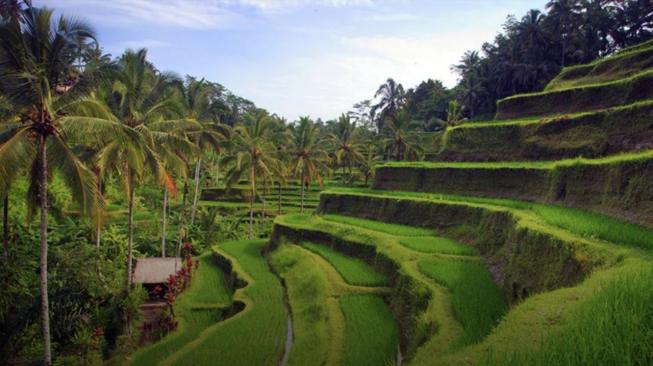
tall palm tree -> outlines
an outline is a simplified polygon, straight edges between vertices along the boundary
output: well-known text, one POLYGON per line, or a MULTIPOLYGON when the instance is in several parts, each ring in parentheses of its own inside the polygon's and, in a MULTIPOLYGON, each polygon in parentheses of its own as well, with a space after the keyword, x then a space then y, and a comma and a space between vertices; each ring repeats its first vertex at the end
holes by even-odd
POLYGON ((566 66, 566 54, 571 33, 575 30, 581 8, 581 3, 577 0, 551 0, 546 4, 546 8, 549 12, 549 18, 555 20, 555 28, 560 36, 561 45, 560 64, 562 67, 566 66))
POLYGON ((408 112, 403 110, 398 112, 395 116, 387 120, 383 133, 384 138, 383 142, 385 150, 389 158, 391 157, 398 161, 403 160, 417 160, 422 156, 423 150, 418 140, 417 131, 423 126, 421 122, 413 120, 408 112))
POLYGON ((464 108, 459 102, 455 100, 451 100, 448 104, 447 111, 447 116, 446 120, 436 118, 429 122, 429 127, 434 127, 438 130, 443 130, 449 127, 453 127, 459 124, 468 120, 469 119, 463 117, 464 108))
MULTIPOLYGON (((50 366, 52 362, 48 290, 48 181, 52 170, 59 170, 64 180, 73 193, 73 197, 83 214, 98 214, 102 204, 98 198, 94 174, 85 167, 72 152, 67 142, 68 138, 85 134, 87 139, 103 136, 117 136, 119 124, 76 116, 74 112, 87 102, 83 97, 87 95, 101 70, 88 66, 82 71, 74 67, 75 51, 80 43, 92 41, 95 37, 92 29, 82 22, 62 17, 54 24, 51 10, 28 7, 20 12, 20 22, 0 22, 0 90, 20 112, 23 123, 9 128, 3 132, 0 138, 0 196, 4 196, 22 166, 29 171, 30 192, 27 203, 40 205, 40 309, 43 343, 43 363, 50 366)), ((92 108, 91 102, 84 108, 92 108)))
POLYGON ((134 220, 134 196, 136 186, 144 180, 146 171, 152 173, 156 181, 172 193, 176 192, 176 184, 166 168, 161 156, 169 151, 182 151, 186 157, 194 153, 193 145, 184 138, 175 133, 181 129, 194 127, 195 123, 174 118, 179 116, 180 110, 175 98, 173 88, 178 79, 172 74, 158 72, 147 60, 147 52, 143 49, 138 51, 127 50, 119 60, 120 71, 116 74, 109 101, 116 120, 132 131, 135 137, 127 143, 113 141, 105 145, 100 152, 99 164, 104 171, 114 171, 122 176, 128 200, 128 240, 127 287, 130 288, 133 282, 132 275, 134 220))
POLYGON ((322 188, 323 184, 321 172, 328 171, 327 164, 328 158, 328 154, 322 145, 319 139, 320 129, 309 117, 301 117, 297 125, 293 127, 291 143, 292 143, 291 153, 292 159, 292 173, 300 179, 301 189, 301 195, 300 212, 304 213, 304 206, 305 190, 315 179, 322 188))
POLYGON ((250 185, 249 206, 249 215, 250 237, 253 237, 254 217, 254 204, 257 194, 257 180, 263 180, 264 188, 277 178, 282 176, 281 162, 277 158, 277 148, 273 140, 272 130, 273 124, 269 115, 264 111, 257 111, 246 116, 245 121, 235 125, 232 141, 233 146, 229 156, 225 159, 227 164, 234 164, 227 174, 227 186, 231 187, 246 175, 250 185))
POLYGON ((337 123, 335 126, 336 132, 329 137, 335 147, 335 152, 336 162, 342 169, 344 179, 346 167, 348 170, 351 176, 353 165, 363 161, 364 157, 361 153, 361 146, 356 135, 356 123, 351 121, 351 119, 348 115, 342 114, 339 118, 337 123))
POLYGON ((452 70, 461 75, 461 81, 459 85, 462 95, 462 99, 470 113, 471 118, 475 116, 477 102, 484 93, 480 72, 481 68, 481 59, 477 51, 466 51, 459 64, 452 66, 452 70))
POLYGON ((375 94, 375 98, 380 98, 379 102, 376 105, 372 106, 370 113, 374 116, 379 112, 377 119, 377 127, 378 131, 382 131, 384 122, 390 117, 394 115, 402 106, 405 100, 406 94, 402 85, 390 77, 385 83, 380 86, 375 94))

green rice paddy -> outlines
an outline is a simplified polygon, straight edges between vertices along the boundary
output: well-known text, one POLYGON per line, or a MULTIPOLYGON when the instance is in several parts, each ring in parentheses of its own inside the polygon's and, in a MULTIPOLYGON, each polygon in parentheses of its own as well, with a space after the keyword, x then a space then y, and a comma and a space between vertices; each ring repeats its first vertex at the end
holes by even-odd
POLYGON ((461 341, 462 344, 478 342, 490 333, 492 329, 497 325, 502 315, 506 312, 507 308, 503 293, 497 288, 482 262, 472 261, 459 261, 436 259, 420 260, 418 264, 420 271, 452 291, 452 304, 455 316, 464 328, 465 335, 461 341))
POLYGON ((216 248, 218 252, 224 252, 235 260, 241 274, 248 283, 245 288, 237 291, 234 299, 245 302, 245 309, 234 316, 205 331, 173 359, 166 363, 172 365, 264 365, 276 364, 281 358, 284 348, 287 324, 287 315, 283 298, 283 290, 277 277, 270 272, 265 259, 260 253, 265 241, 240 241, 225 243, 216 248))
POLYGON ((307 249, 319 255, 329 262, 343 278, 347 284, 362 286, 386 286, 388 281, 386 277, 376 272, 366 263, 362 260, 348 256, 322 245, 306 242, 300 244, 307 249))
POLYGON ((345 320, 345 348, 343 365, 352 366, 372 366, 392 364, 396 356, 398 336, 398 330, 392 315, 387 306, 380 297, 373 295, 348 295, 340 297, 340 304, 345 320))

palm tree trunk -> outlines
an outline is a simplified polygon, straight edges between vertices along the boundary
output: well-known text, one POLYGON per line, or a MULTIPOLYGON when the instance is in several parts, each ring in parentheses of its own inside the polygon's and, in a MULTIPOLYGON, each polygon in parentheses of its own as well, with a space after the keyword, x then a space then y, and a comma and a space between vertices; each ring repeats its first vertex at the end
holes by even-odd
POLYGON ((134 198, 134 187, 131 183, 130 186, 128 210, 128 266, 127 281, 128 291, 130 290, 133 282, 132 268, 133 244, 133 234, 134 198))
POLYGON ((194 190, 194 194, 191 215, 191 225, 194 224, 195 216, 196 216, 197 204, 199 196, 200 177, 202 158, 200 157, 197 162, 195 170, 194 183, 195 187, 194 190))
POLYGON ((9 194, 8 191, 3 200, 3 239, 4 257, 7 262, 9 255, 9 224, 8 220, 9 200, 9 194))
POLYGON ((165 257, 166 242, 167 226, 167 207, 168 195, 167 190, 168 189, 164 188, 163 193, 163 198, 162 219, 162 223, 161 246, 161 257, 165 257))
MULTIPOLYGON (((101 241, 101 224, 99 215, 98 214, 96 225, 97 225, 96 230, 96 248, 98 252, 99 253, 101 241)), ((102 195, 102 190, 101 192, 102 186, 101 181, 99 175, 97 177, 98 181, 97 185, 98 190, 98 194, 102 195)))
POLYGON ((48 298, 48 251, 47 230, 48 226, 47 221, 48 204, 47 189, 47 174, 48 170, 47 161, 46 140, 45 136, 41 136, 39 146, 40 172, 40 192, 39 190, 41 215, 40 226, 40 285, 41 311, 42 331, 44 346, 44 356, 43 365, 50 366, 52 362, 50 335, 49 303, 48 298))
POLYGON ((249 232, 250 239, 253 239, 253 232, 254 216, 254 212, 253 210, 254 206, 255 194, 256 190, 255 181, 255 177, 254 168, 251 169, 250 180, 251 187, 250 204, 250 215, 249 219, 250 233, 249 232))
POLYGON ((301 196, 300 213, 304 213, 304 203, 305 189, 304 172, 302 168, 301 181, 300 180, 301 185, 301 196))
POLYGON ((278 182, 278 213, 280 216, 281 212, 281 184, 282 183, 278 182))

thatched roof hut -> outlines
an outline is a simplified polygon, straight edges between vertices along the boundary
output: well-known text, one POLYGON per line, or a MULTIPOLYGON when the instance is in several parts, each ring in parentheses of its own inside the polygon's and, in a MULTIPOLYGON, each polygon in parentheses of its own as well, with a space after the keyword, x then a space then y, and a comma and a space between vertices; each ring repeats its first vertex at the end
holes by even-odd
POLYGON ((174 274, 183 267, 181 258, 175 258, 171 257, 167 258, 160 258, 137 258, 133 278, 135 283, 148 284, 156 284, 167 283, 169 276, 174 274))

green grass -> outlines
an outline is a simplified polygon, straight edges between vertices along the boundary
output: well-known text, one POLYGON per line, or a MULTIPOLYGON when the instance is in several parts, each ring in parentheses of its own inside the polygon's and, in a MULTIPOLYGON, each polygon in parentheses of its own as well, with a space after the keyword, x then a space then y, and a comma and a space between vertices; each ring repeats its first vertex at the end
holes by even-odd
POLYGON ((464 344, 475 343, 486 337, 498 323, 503 314, 507 311, 507 306, 502 292, 497 287, 482 263, 474 261, 460 261, 436 259, 420 260, 418 265, 421 272, 447 288, 452 292, 452 304, 455 317, 463 326, 465 334, 460 343, 464 344))
POLYGON ((192 280, 190 287, 180 295, 176 302, 175 309, 179 323, 178 329, 161 340, 140 350, 133 356, 131 364, 136 365, 157 365, 161 363, 168 357, 181 349, 208 327, 220 321, 231 301, 232 294, 225 285, 224 274, 215 264, 211 254, 206 254, 198 258, 200 265, 192 280), (210 306, 216 306, 216 309, 193 309, 197 306, 210 306), (223 307, 222 311, 219 307, 223 307))
POLYGON ((374 366, 393 364, 396 355, 398 340, 398 330, 390 310, 380 297, 371 295, 348 295, 340 298, 340 304, 346 321, 345 332, 345 342, 344 365, 359 366, 369 365, 374 366))
POLYGON ((324 220, 347 224, 348 225, 356 226, 371 230, 382 232, 397 236, 414 237, 430 236, 433 235, 433 231, 428 229, 414 227, 403 225, 380 222, 380 221, 369 220, 352 217, 329 214, 321 216, 324 220))
POLYGON ((246 306, 242 312, 210 329, 196 340, 192 347, 188 347, 170 364, 177 365, 272 365, 277 363, 282 355, 286 338, 287 316, 283 298, 283 290, 277 277, 270 271, 266 262, 260 252, 266 241, 255 240, 223 243, 218 248, 235 259, 248 278, 248 286, 236 293, 235 300, 243 295, 246 306))
POLYGON ((485 363, 496 365, 534 365, 538 366, 555 365, 650 365, 653 361, 653 291, 653 271, 649 268, 640 273, 623 276, 607 285, 595 295, 572 312, 558 335, 548 338, 535 350, 504 355, 496 354, 485 363))
POLYGON ((414 250, 426 253, 436 253, 456 255, 470 256, 478 254, 474 248, 458 243, 455 241, 447 238, 439 237, 415 237, 413 238, 403 238, 399 240, 401 244, 414 250))
POLYGON ((618 154, 594 159, 578 158, 553 161, 523 161, 501 162, 428 162, 424 161, 410 162, 406 161, 398 162, 389 162, 378 166, 377 168, 408 168, 431 169, 453 168, 466 169, 534 169, 551 170, 557 167, 576 165, 601 165, 652 159, 653 157, 653 151, 649 151, 618 154))
POLYGON ((378 191, 367 189, 331 189, 328 193, 348 193, 414 199, 420 199, 489 205, 527 211, 536 215, 549 225, 567 230, 577 235, 587 238, 594 238, 610 242, 614 244, 649 249, 653 249, 653 230, 623 221, 601 214, 578 209, 570 208, 554 205, 548 205, 517 200, 438 194, 421 193, 398 191, 378 191))
POLYGON ((347 256, 325 246, 306 242, 301 244, 305 248, 319 255, 329 262, 343 278, 345 282, 351 285, 366 286, 383 286, 387 285, 388 281, 386 277, 376 272, 366 263, 363 260, 347 256))
POLYGON ((303 250, 293 245, 283 245, 270 254, 270 260, 274 269, 284 279, 287 289, 289 302, 292 309, 294 339, 287 365, 294 365, 301 366, 313 364, 320 364, 327 360, 329 349, 329 334, 328 321, 335 321, 329 317, 327 305, 329 286, 328 280, 325 275, 303 250))

